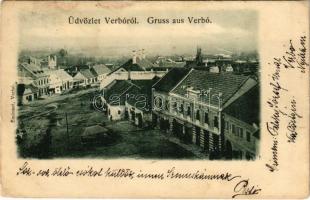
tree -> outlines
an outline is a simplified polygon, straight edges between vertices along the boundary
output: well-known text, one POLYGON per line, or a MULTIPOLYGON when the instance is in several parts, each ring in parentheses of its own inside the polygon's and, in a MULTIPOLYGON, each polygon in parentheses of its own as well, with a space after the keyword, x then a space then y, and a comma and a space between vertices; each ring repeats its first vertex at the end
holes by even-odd
POLYGON ((63 58, 67 56, 68 54, 67 50, 63 49, 62 48, 59 52, 59 55, 63 58))

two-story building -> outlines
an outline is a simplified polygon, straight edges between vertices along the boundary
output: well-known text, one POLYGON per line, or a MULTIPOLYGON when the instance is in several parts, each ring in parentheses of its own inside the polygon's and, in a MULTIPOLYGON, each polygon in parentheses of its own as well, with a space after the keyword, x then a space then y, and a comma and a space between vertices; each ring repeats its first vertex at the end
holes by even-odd
POLYGON ((159 80, 159 77, 154 77, 153 79, 149 80, 136 80, 131 82, 137 87, 132 87, 126 92, 128 98, 126 99, 125 106, 125 119, 127 119, 137 126, 140 127, 149 127, 151 126, 152 118, 151 114, 152 112, 152 88, 153 84, 159 80))
POLYGON ((44 70, 40 68, 41 67, 37 65, 32 62, 26 63, 28 62, 24 62, 18 65, 18 74, 21 79, 25 78, 26 77, 33 80, 32 84, 33 86, 38 88, 38 95, 39 97, 45 95, 47 95, 49 91, 49 74, 44 70))
MULTIPOLYGON (((257 133, 259 130, 259 104, 254 102, 259 102, 257 87, 257 82, 248 76, 236 75, 229 73, 212 73, 205 71, 191 69, 179 82, 175 83, 175 86, 163 95, 161 89, 160 85, 164 85, 161 79, 158 83, 154 85, 153 94, 153 103, 154 123, 159 122, 160 128, 169 131, 186 143, 192 143, 198 145, 208 153, 211 159, 214 158, 226 157, 227 159, 236 158, 245 158, 249 159, 255 157, 257 149, 256 145, 257 133), (242 114, 242 116, 253 116, 252 120, 246 120, 238 113, 238 109, 241 110, 241 106, 251 105, 256 107, 242 110, 248 115, 242 114), (230 137, 232 132, 239 134, 239 139, 234 136, 230 137), (225 129, 225 125, 229 124, 229 128, 225 129), (239 106, 239 109, 234 108, 239 106)), ((166 79, 170 76, 176 76, 172 73, 168 73, 166 79)))
POLYGON ((49 80, 50 84, 49 91, 52 95, 52 93, 60 94, 66 90, 71 89, 73 86, 73 77, 70 76, 67 72, 62 69, 58 69, 60 70, 50 70, 49 73, 49 80))

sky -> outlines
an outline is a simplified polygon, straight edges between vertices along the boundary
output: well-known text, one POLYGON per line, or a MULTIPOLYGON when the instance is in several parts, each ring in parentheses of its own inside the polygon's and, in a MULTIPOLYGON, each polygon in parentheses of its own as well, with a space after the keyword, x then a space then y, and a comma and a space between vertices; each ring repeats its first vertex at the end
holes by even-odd
POLYGON ((132 53, 132 50, 143 49, 149 54, 156 55, 189 54, 194 54, 197 46, 201 47, 204 53, 230 53, 249 52, 257 50, 257 33, 258 25, 257 12, 250 10, 234 10, 228 11, 200 9, 186 9, 181 10, 170 7, 162 7, 155 9, 147 9, 127 7, 125 8, 80 10, 66 10, 66 11, 54 9, 41 10, 21 13, 20 18, 20 50, 54 50, 62 48, 67 48, 69 52, 82 53, 86 55, 101 56, 126 56, 132 53), (68 24, 68 16, 81 17, 100 18, 103 23, 104 17, 137 17, 139 24, 133 25, 116 25, 106 24, 92 25, 68 24), (184 18, 186 23, 182 24, 148 24, 145 20, 149 17, 164 19, 184 18), (210 17, 212 24, 189 24, 186 19, 189 17, 210 17))

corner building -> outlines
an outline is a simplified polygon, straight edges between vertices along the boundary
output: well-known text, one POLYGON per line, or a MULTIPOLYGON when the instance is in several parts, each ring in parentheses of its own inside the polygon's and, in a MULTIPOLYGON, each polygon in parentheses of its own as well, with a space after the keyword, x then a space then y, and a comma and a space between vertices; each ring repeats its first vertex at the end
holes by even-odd
POLYGON ((171 133, 185 143, 195 144, 199 146, 209 155, 210 159, 254 159, 257 154, 257 142, 259 139, 259 87, 257 81, 249 76, 237 75, 228 72, 224 73, 214 73, 192 69, 174 69, 169 72, 153 86, 153 115, 152 117, 154 125, 167 132, 171 133))

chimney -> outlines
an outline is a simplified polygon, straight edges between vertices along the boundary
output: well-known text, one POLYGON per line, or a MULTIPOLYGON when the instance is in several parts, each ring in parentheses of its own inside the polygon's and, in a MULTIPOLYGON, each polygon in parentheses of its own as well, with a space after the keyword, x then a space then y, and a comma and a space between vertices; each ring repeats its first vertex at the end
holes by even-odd
POLYGON ((135 50, 133 50, 132 64, 136 64, 137 62, 137 55, 135 50))

